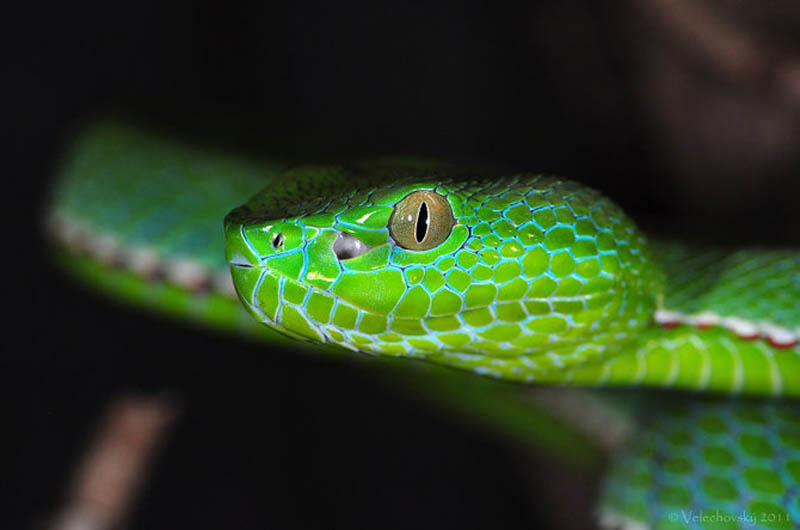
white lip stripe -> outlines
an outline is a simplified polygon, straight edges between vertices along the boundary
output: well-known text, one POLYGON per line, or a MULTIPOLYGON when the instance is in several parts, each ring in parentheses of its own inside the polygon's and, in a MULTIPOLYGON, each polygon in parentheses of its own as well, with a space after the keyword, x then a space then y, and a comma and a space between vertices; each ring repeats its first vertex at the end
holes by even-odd
POLYGON ((139 247, 128 252, 128 258, 127 262, 133 272, 148 277, 155 275, 158 271, 161 263, 158 253, 152 249, 144 247, 139 247))
POLYGON ((696 315, 691 315, 687 318, 688 322, 696 326, 700 327, 704 327, 718 325, 721 323, 721 318, 717 315, 713 313, 709 312, 703 312, 696 315))
POLYGON ((729 317, 723 320, 723 326, 732 331, 741 337, 755 337, 760 336, 760 331, 758 327, 755 323, 735 317, 729 317))
POLYGON ((655 314, 655 322, 661 325, 671 325, 686 324, 701 327, 720 325, 734 333, 739 337, 748 339, 759 338, 765 339, 778 347, 790 347, 800 342, 800 329, 792 330, 767 321, 756 322, 736 317, 724 317, 708 311, 695 314, 685 314, 675 311, 664 309, 658 309, 655 314))
POLYGON ((147 279, 154 279, 162 272, 170 282, 191 290, 205 289, 210 286, 216 293, 235 298, 236 294, 229 274, 222 272, 215 276, 213 270, 200 263, 187 258, 166 258, 150 247, 142 246, 125 247, 114 236, 89 227, 83 223, 69 219, 63 215, 54 215, 47 225, 54 238, 75 252, 82 252, 107 265, 114 264, 147 279))
POLYGON ((790 330, 767 323, 762 328, 763 332, 765 332, 770 340, 780 346, 785 345, 790 345, 798 340, 798 336, 790 330))

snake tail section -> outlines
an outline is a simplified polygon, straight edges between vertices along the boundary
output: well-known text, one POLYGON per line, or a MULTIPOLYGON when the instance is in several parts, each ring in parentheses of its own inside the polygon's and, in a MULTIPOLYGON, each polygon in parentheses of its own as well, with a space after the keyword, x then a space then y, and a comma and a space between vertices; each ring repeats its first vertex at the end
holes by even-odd
POLYGON ((631 529, 654 528, 667 530, 754 529, 797 529, 800 525, 800 407, 797 402, 785 403, 738 400, 708 400, 682 399, 649 411, 632 443, 616 456, 605 484, 599 518, 606 528, 631 529))

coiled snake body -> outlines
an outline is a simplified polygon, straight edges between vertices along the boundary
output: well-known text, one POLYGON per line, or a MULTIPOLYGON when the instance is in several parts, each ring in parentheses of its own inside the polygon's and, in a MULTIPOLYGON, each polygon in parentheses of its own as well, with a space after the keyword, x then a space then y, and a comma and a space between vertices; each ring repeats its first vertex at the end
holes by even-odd
MULTIPOLYGON (((506 176, 421 160, 384 159, 344 166, 285 166, 279 162, 256 162, 205 151, 112 123, 93 128, 80 140, 57 186, 50 224, 67 250, 64 262, 88 281, 141 304, 228 328, 249 328, 248 318, 234 305, 219 226, 225 213, 259 188, 266 188, 229 213, 224 222, 226 256, 236 293, 249 314, 281 334, 258 329, 270 341, 286 335, 333 350, 349 349, 387 357, 411 357, 484 375, 489 379, 459 376, 449 390, 490 422, 536 434, 535 412, 524 428, 518 395, 530 387, 493 380, 543 384, 643 387, 636 411, 622 410, 620 417, 639 418, 627 442, 615 452, 599 509, 601 523, 607 527, 710 528, 800 528, 800 311, 800 252, 793 250, 698 251, 678 244, 649 243, 627 216, 601 193, 562 179, 522 174, 506 176), (693 392, 652 392, 645 388, 668 388, 693 392), (476 393, 472 383, 490 390, 476 393)), ((582 434, 602 446, 611 425, 591 423, 592 407, 565 414, 582 434)), ((555 409, 571 400, 554 391, 538 407, 555 409)), ((420 376, 417 384, 440 385, 451 373, 444 369, 433 380, 420 376)))

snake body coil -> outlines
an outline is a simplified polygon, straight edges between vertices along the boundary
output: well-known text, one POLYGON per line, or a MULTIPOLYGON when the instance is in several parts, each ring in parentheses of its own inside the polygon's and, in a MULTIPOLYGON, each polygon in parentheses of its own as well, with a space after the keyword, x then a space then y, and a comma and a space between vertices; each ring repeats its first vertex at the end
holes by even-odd
MULTIPOLYGON (((300 166, 285 171, 282 163, 258 163, 203 151, 109 123, 88 133, 67 165, 56 192, 52 218, 57 237, 70 251, 69 265, 88 281, 142 304, 229 328, 249 325, 230 301, 219 225, 223 214, 258 187, 269 186, 226 216, 226 255, 236 292, 250 315, 284 335, 389 357, 412 357, 517 382, 638 387, 640 420, 628 444, 616 453, 603 495, 601 519, 605 526, 635 528, 800 528, 800 293, 800 252, 793 250, 720 251, 647 241, 627 216, 602 194, 567 180, 524 174, 505 176, 420 160, 379 160, 347 166, 300 166), (700 391, 690 396, 650 392, 645 386, 700 391), (753 399, 730 399, 744 393, 753 399)), ((511 399, 490 411, 507 426, 527 423, 511 399)), ((493 394, 466 390, 459 395, 466 408, 481 409, 493 394)), ((576 425, 587 423, 593 411, 578 410, 576 425)), ((545 421, 533 426, 546 438, 545 421)), ((594 426, 598 441, 605 426, 594 426)))

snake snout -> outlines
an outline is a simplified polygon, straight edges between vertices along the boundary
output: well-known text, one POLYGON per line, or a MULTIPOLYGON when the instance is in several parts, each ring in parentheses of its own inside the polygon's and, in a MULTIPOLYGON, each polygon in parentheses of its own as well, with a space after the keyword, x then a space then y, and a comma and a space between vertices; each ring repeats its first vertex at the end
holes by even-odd
POLYGON ((369 249, 364 243, 355 236, 342 232, 338 232, 332 248, 336 256, 339 260, 346 260, 360 256, 367 252, 369 249))

